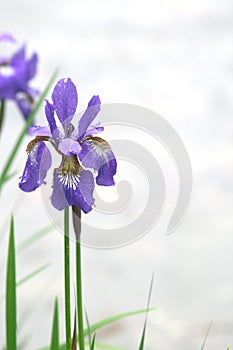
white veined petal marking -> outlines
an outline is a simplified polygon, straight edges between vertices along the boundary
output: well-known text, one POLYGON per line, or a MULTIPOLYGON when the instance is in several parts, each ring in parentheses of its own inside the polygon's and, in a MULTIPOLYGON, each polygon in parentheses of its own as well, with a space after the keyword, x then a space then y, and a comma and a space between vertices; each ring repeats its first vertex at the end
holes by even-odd
POLYGON ((58 177, 59 180, 64 187, 73 188, 71 189, 76 190, 78 188, 80 180, 80 176, 77 174, 70 174, 66 173, 68 174, 59 174, 58 177))
POLYGON ((111 148, 110 147, 107 143, 107 142, 103 140, 102 142, 94 140, 95 139, 91 139, 87 141, 88 143, 97 154, 102 160, 102 165, 106 163, 108 163, 109 159, 108 158, 107 152, 106 151, 111 148))
POLYGON ((39 147, 39 144, 36 144, 33 148, 29 153, 30 160, 30 164, 31 166, 38 165, 38 163, 36 157, 37 151, 39 147))

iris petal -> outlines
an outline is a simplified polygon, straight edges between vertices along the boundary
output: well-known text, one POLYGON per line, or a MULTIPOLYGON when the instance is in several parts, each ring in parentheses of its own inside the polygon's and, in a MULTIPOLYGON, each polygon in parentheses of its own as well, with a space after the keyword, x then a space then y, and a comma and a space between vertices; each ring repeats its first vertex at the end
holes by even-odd
POLYGON ((62 137, 61 133, 58 128, 56 122, 54 115, 54 106, 51 104, 46 100, 45 111, 46 116, 51 132, 52 136, 53 134, 54 139, 58 139, 58 138, 62 137))
POLYGON ((24 44, 23 46, 19 48, 19 50, 15 53, 11 59, 11 60, 10 64, 13 66, 18 66, 22 64, 24 64, 25 60, 25 58, 26 48, 24 44))
POLYGON ((75 113, 77 107, 78 99, 77 91, 75 86, 69 77, 68 79, 63 79, 59 80, 54 89, 52 95, 53 104, 57 115, 65 130, 68 128, 69 124, 75 113))
POLYGON ((15 98, 17 104, 25 119, 27 120, 31 112, 33 107, 32 108, 32 103, 30 102, 29 101, 26 96, 25 97, 17 98, 16 96, 16 100, 15 98))
POLYGON ((82 140, 88 128, 99 112, 100 110, 100 106, 101 102, 99 96, 93 96, 91 100, 89 101, 88 106, 86 110, 82 116, 79 122, 78 129, 78 140, 82 140))
POLYGON ((65 138, 59 142, 58 149, 65 155, 70 156, 76 154, 78 154, 81 150, 81 145, 76 141, 68 137, 65 138))
POLYGON ((82 170, 77 174, 68 173, 63 175, 58 169, 54 169, 53 188, 53 192, 51 197, 51 201, 54 207, 58 210, 62 210, 72 205, 75 205, 80 208, 83 212, 87 213, 91 211, 94 203, 93 193, 94 187, 94 181, 93 176, 91 172, 87 170, 82 170))
POLYGON ((47 172, 51 166, 52 161, 51 154, 44 142, 38 142, 29 152, 25 168, 19 184, 20 189, 26 192, 31 192, 33 191, 43 184, 44 180, 46 176, 47 172))
POLYGON ((35 75, 37 70, 38 56, 37 54, 33 54, 31 58, 27 61, 27 80, 28 80, 32 79, 35 75))
POLYGON ((117 163, 114 155, 109 145, 106 141, 101 138, 97 137, 89 138, 82 143, 82 150, 79 154, 79 158, 82 163, 85 167, 94 169, 98 171, 98 175, 96 178, 96 183, 99 185, 110 186, 115 184, 113 177, 116 173, 117 163))
POLYGON ((46 136, 50 137, 52 136, 51 133, 50 128, 46 126, 43 127, 39 126, 30 126, 28 129, 28 134, 32 136, 46 136))

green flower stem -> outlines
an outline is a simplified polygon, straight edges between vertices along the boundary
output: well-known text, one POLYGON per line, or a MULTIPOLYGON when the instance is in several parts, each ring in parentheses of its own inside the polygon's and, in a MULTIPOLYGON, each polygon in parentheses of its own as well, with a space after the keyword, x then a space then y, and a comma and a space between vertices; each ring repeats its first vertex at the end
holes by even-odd
POLYGON ((81 246, 79 238, 76 243, 76 272, 77 292, 77 301, 78 321, 78 331, 79 349, 81 350, 85 350, 84 338, 83 319, 83 311, 82 292, 82 274, 81 255, 81 246))
POLYGON ((69 208, 64 209, 64 270, 65 292, 65 313, 66 335, 66 350, 71 350, 71 322, 70 301, 70 255, 69 234, 69 208))
POLYGON ((80 241, 81 231, 81 211, 78 207, 73 205, 72 208, 73 225, 75 234, 76 236, 76 277, 77 299, 77 304, 78 326, 78 335, 79 349, 81 350, 85 350, 84 336, 83 321, 83 311, 82 290, 82 274, 81 253, 81 245, 80 241))
POLYGON ((1 133, 3 124, 5 112, 5 100, 1 100, 0 103, 0 135, 1 133))

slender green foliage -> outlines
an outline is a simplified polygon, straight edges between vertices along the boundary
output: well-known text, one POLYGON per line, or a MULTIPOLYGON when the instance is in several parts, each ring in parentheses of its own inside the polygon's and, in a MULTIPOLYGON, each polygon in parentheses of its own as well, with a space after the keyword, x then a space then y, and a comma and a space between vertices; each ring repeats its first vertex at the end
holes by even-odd
POLYGON ((58 305, 58 301, 56 297, 54 308, 53 323, 52 329, 51 342, 50 350, 59 350, 59 318, 58 305))
POLYGON ((155 306, 154 308, 139 310, 134 311, 120 314, 104 319, 90 326, 89 330, 87 329, 84 330, 84 335, 87 336, 89 332, 92 333, 101 328, 105 326, 110 324, 128 317, 146 313, 146 312, 150 312, 158 309, 155 306))
POLYGON ((45 270, 50 264, 45 264, 43 265, 39 268, 30 273, 18 281, 16 285, 17 285, 17 287, 23 284, 40 273, 41 272, 45 270))
POLYGON ((93 337, 91 345, 91 349, 89 350, 94 350, 95 349, 95 345, 96 333, 95 333, 93 337))
POLYGON ((151 297, 153 286, 154 276, 154 272, 152 275, 150 286, 148 298, 147 302, 147 306, 145 318, 144 325, 143 329, 140 343, 139 348, 139 350, 143 350, 144 349, 145 339, 146 328, 147 326, 148 312, 150 304, 151 297))
POLYGON ((80 350, 85 350, 84 339, 83 319, 83 311, 82 292, 82 274, 81 255, 81 245, 79 239, 76 243, 76 278, 77 284, 76 282, 77 294, 77 298, 78 326, 78 338, 79 346, 80 350))
MULTIPOLYGON (((138 310, 134 311, 120 314, 104 319, 98 322, 91 325, 90 326, 89 328, 84 329, 84 334, 85 338, 89 333, 93 333, 97 331, 99 329, 103 328, 103 327, 108 325, 117 321, 119 321, 125 318, 142 314, 148 313, 159 309, 156 307, 151 307, 153 308, 138 310)), ((64 350, 66 349, 66 345, 64 344, 60 346, 60 350, 64 350)), ((49 348, 45 347, 41 349, 39 350, 46 350, 49 348)))
POLYGON ((14 171, 10 174, 6 176, 3 180, 2 185, 11 180, 18 172, 16 169, 15 171, 14 171))
POLYGON ((10 226, 10 233, 8 253, 7 267, 6 290, 6 350, 17 350, 17 326, 16 321, 17 323, 16 308, 16 277, 15 254, 14 230, 14 221, 12 216, 10 226))
POLYGON ((204 338, 201 348, 201 350, 204 350, 207 339, 211 328, 213 323, 213 319, 209 324, 204 338))
POLYGON ((89 333, 88 334, 89 348, 91 350, 91 342, 92 344, 90 329, 90 324, 87 311, 85 308, 85 315, 87 327, 89 333))
POLYGON ((30 237, 25 239, 18 247, 17 251, 20 253, 24 251, 27 248, 49 233, 54 229, 54 225, 52 223, 52 225, 50 224, 32 234, 30 237))
POLYGON ((28 128, 32 123, 37 113, 45 98, 48 93, 49 90, 53 84, 57 76, 58 71, 56 70, 53 74, 46 87, 42 93, 35 107, 31 113, 20 134, 13 147, 13 148, 10 153, 4 167, 0 176, 0 194, 1 192, 2 186, 4 182, 8 175, 9 171, 16 156, 20 146, 24 138, 24 137, 27 133, 28 128))
POLYGON ((64 209, 64 271, 65 293, 65 315, 66 337, 66 350, 70 350, 71 348, 71 322, 70 301, 70 253, 69 232, 69 208, 64 209))

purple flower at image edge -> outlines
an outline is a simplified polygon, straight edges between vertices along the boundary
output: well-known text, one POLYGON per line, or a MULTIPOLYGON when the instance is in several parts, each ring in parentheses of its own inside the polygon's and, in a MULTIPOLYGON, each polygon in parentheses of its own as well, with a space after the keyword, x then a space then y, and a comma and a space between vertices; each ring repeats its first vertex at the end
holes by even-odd
POLYGON ((53 171, 53 189, 51 199, 52 204, 56 209, 61 210, 73 205, 79 207, 83 212, 87 213, 92 210, 94 202, 93 194, 95 180, 97 185, 106 186, 111 186, 115 184, 113 177, 116 173, 117 163, 114 155, 108 143, 97 135, 105 129, 100 124, 95 125, 91 124, 99 112, 101 103, 99 96, 93 96, 89 102, 87 108, 80 119, 76 127, 71 123, 76 111, 78 101, 78 97, 76 88, 70 78, 59 80, 54 89, 52 95, 52 103, 46 101, 45 114, 49 125, 43 127, 37 126, 31 126, 28 132, 36 138, 28 144, 27 150, 28 156, 26 164, 19 186, 24 192, 31 192, 43 184, 47 173, 51 166, 52 162, 52 157, 50 152, 45 143, 46 141, 50 142, 61 156, 62 160, 60 166, 53 171), (61 126, 57 126, 55 115, 56 115, 61 126), (93 169, 97 175, 94 182, 93 169))
MULTIPOLYGON (((29 86, 29 81, 35 76, 37 68, 38 56, 34 53, 30 58, 26 58, 26 48, 24 44, 10 57, 0 56, 0 100, 11 100, 15 101, 25 119, 27 119, 32 110, 33 106, 33 101, 34 97, 38 94, 38 91, 34 89, 29 86)), ((8 33, 0 34, 0 44, 6 42, 13 44, 15 44, 16 41, 12 35, 8 33)))

